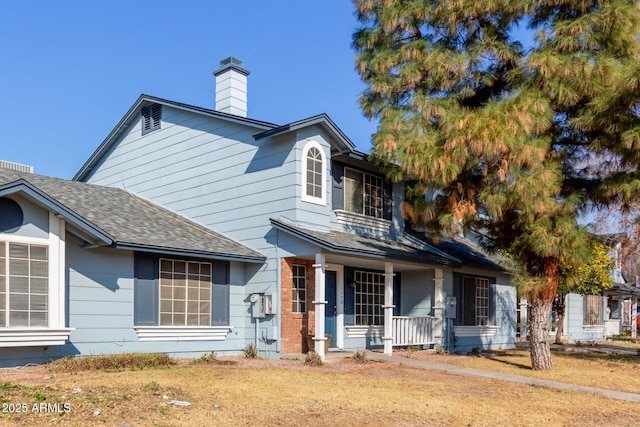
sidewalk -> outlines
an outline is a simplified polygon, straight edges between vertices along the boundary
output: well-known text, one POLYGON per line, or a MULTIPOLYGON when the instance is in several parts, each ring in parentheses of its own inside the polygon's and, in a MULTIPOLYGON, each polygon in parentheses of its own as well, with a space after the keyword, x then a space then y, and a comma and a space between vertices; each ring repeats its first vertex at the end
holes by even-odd
POLYGON ((531 385, 595 394, 610 398, 635 402, 640 402, 640 394, 630 393, 598 388, 571 384, 561 382, 495 372, 458 366, 412 359, 399 356, 390 356, 375 352, 367 351, 367 358, 378 362, 398 364, 402 366, 407 366, 415 368, 433 370, 462 376, 506 381, 531 385))

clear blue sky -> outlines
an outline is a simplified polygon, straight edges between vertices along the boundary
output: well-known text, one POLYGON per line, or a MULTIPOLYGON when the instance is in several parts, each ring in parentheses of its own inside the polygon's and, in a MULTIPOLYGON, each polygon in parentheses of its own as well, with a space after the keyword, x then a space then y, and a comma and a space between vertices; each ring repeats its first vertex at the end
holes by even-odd
POLYGON ((370 152, 370 137, 377 127, 362 116, 356 99, 364 88, 355 70, 351 38, 357 24, 352 4, 347 0, 206 1, 202 0, 160 1, 145 0, 124 1, 0 1, 0 159, 33 165, 36 173, 70 179, 103 140, 141 93, 214 109, 214 72, 221 60, 231 55, 241 59, 249 71, 248 98, 249 117, 283 124, 323 112, 328 114, 361 151, 370 152))

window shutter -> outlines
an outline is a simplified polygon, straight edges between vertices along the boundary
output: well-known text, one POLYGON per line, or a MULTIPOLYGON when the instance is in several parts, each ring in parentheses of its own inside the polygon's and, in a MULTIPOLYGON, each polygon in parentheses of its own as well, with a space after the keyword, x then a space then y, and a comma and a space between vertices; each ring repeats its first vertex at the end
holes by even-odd
POLYGON ((229 325, 229 286, 230 266, 229 262, 216 261, 218 262, 213 262, 212 269, 212 299, 211 326, 225 326, 229 325))
POLYGON ((345 273, 344 294, 344 319, 345 325, 355 325, 355 317, 354 313, 355 303, 355 288, 349 285, 353 283, 354 277, 354 270, 351 268, 345 268, 344 275, 345 273))
POLYGON ((387 220, 392 220, 392 183, 385 181, 383 185, 383 218, 387 220))
POLYGON ((462 286, 462 277, 460 274, 454 273, 454 277, 453 296, 456 297, 456 317, 454 320, 454 325, 463 325, 462 318, 463 303, 462 286))
POLYGON ((394 316, 400 316, 401 314, 401 273, 395 273, 393 280, 393 302, 394 306, 393 313, 394 316))
POLYGON ((344 209, 344 165, 334 162, 331 163, 332 187, 332 209, 344 209))
POLYGON ((135 253, 134 260, 134 325, 139 326, 143 326, 158 325, 158 262, 156 258, 147 254, 135 253))

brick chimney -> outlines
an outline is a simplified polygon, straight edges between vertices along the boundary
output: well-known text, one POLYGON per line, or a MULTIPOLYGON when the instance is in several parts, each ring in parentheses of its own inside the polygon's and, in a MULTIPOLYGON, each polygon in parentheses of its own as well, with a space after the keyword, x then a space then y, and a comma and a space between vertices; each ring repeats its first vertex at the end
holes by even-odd
POLYGON ((242 67, 242 62, 236 58, 232 57, 228 57, 220 62, 220 68, 212 73, 216 78, 216 110, 244 117, 247 117, 247 77, 250 72, 242 67))

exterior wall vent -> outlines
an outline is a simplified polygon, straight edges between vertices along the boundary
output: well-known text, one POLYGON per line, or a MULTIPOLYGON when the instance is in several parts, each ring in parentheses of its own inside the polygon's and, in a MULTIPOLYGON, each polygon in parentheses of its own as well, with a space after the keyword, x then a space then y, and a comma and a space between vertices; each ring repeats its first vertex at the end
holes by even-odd
POLYGON ((34 173, 34 167, 17 163, 0 160, 0 168, 12 170, 27 173, 34 173))

